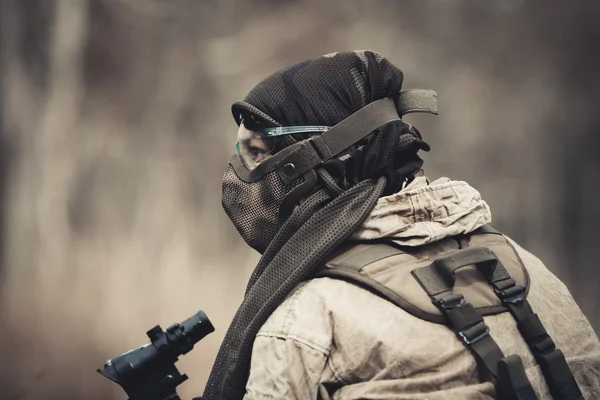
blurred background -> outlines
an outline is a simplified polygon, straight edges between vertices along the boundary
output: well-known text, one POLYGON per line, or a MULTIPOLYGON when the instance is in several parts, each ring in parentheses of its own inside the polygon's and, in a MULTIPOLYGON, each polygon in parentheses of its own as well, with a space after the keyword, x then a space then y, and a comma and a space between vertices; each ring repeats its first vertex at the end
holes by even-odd
POLYGON ((219 344, 241 299, 245 285, 258 256, 241 241, 220 206, 220 184, 226 164, 234 149, 236 129, 229 107, 269 73, 305 59, 336 51, 376 49, 405 71, 405 88, 434 88, 439 94, 440 117, 419 115, 406 118, 418 127, 433 147, 424 157, 426 173, 432 178, 445 176, 470 182, 491 205, 495 226, 536 254, 565 282, 596 329, 600 332, 600 274, 597 250, 600 219, 600 114, 597 109, 600 99, 600 3, 596 1, 457 1, 252 0, 0 0, 0 399, 64 400, 125 399, 118 387, 94 372, 106 359, 146 342, 145 331, 158 323, 165 327, 204 309, 217 329, 177 364, 191 379, 179 388, 184 400, 201 394, 219 344))

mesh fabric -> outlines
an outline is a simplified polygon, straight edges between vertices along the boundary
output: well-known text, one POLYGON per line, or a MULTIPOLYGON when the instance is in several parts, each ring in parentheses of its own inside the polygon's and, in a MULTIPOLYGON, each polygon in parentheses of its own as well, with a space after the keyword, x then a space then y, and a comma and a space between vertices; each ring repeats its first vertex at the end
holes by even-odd
MULTIPOLYGON (((348 238, 369 214, 382 194, 396 190, 404 179, 420 168, 422 161, 416 154, 423 144, 410 126, 402 121, 393 121, 379 128, 361 142, 321 166, 325 172, 318 173, 322 186, 293 212, 267 246, 249 281, 245 297, 230 326, 218 354, 203 396, 204 400, 223 399, 241 399, 245 392, 253 343, 258 330, 293 288, 324 262, 329 253, 348 238)), ((275 73, 258 84, 243 101, 234 104, 232 110, 238 124, 243 117, 247 128, 302 125, 322 125, 333 126, 371 102, 396 95, 402 89, 403 73, 378 53, 367 51, 356 51, 329 55, 306 61, 275 73), (258 126, 246 125, 247 120, 258 126)), ((256 239, 258 248, 265 248, 267 235, 256 232, 266 228, 260 224, 254 225, 244 218, 243 213, 260 213, 266 221, 278 218, 273 202, 279 195, 266 199, 261 186, 242 188, 227 182, 232 188, 224 193, 224 201, 236 212, 227 212, 243 226, 240 230, 256 239), (241 204, 242 194, 256 200, 257 204, 241 204)), ((275 194, 288 189, 266 174, 260 180, 274 186, 275 194)), ((286 147, 307 136, 282 137, 286 147)), ((228 170, 224 179, 234 180, 237 176, 228 170)))
MULTIPOLYGON (((368 104, 380 99, 397 95, 402 90, 403 72, 378 53, 366 50, 336 53, 305 61, 294 66, 278 71, 266 78, 253 88, 243 101, 235 103, 232 107, 233 114, 239 124, 239 115, 251 115, 254 127, 263 126, 324 125, 333 126, 368 104)), ((339 163, 333 160, 327 162, 326 167, 342 188, 348 188, 363 180, 383 176, 388 178, 387 194, 399 190, 398 183, 404 179, 396 173, 397 167, 410 159, 416 159, 419 149, 428 150, 429 146, 422 139, 418 131, 405 122, 399 120, 384 125, 372 133, 363 143, 359 143, 337 157, 343 157, 350 153, 359 157, 356 161, 339 163), (367 143, 361 152, 356 152, 356 148, 367 143)), ((287 145, 310 136, 297 134, 293 138, 286 137, 287 145)))
POLYGON ((265 114, 282 126, 305 125, 322 125, 333 126, 371 102, 396 95, 402 88, 403 72, 375 51, 356 51, 338 53, 308 60, 270 75, 252 89, 243 102, 236 103, 232 106, 234 117, 238 118, 240 112, 258 110, 263 113, 254 113, 257 119, 263 119, 266 124, 271 124, 260 116, 265 114))
POLYGON ((279 207, 287 194, 302 182, 302 178, 286 185, 276 171, 270 172, 257 181, 250 183, 240 180, 230 164, 223 177, 222 194, 222 204, 228 216, 232 221, 240 234, 250 246, 262 254, 269 245, 278 230, 278 213, 279 207))
POLYGON ((376 182, 369 180, 363 182, 344 192, 316 212, 310 206, 317 207, 328 198, 324 189, 311 196, 308 206, 297 210, 282 228, 282 232, 296 228, 296 223, 301 227, 287 240, 288 235, 279 235, 274 240, 272 253, 267 250, 257 268, 261 272, 253 275, 253 283, 249 289, 240 308, 236 314, 218 354, 202 399, 242 399, 249 371, 249 365, 253 342, 257 332, 269 316, 293 288, 313 271, 314 267, 324 262, 328 254, 362 223, 374 206, 385 185, 385 177, 376 182), (302 217, 295 221, 294 216, 302 217), (268 256, 274 257, 268 260, 268 256))

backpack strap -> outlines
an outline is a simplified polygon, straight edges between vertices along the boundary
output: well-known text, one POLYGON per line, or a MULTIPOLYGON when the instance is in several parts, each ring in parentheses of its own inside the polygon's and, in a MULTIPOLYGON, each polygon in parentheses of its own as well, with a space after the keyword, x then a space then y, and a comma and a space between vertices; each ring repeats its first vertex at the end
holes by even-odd
POLYGON ((460 250, 447 257, 438 259, 428 266, 415 269, 411 273, 431 298, 433 303, 441 310, 450 322, 451 327, 457 335, 474 356, 480 369, 480 378, 494 383, 502 399, 537 399, 525 373, 520 356, 514 355, 505 358, 502 352, 489 333, 489 328, 485 323, 480 313, 459 294, 455 294, 452 289, 455 282, 454 274, 458 269, 471 265, 482 266, 500 262, 490 249, 479 247, 460 250))
POLYGON ((473 231, 467 234, 467 236, 470 236, 480 234, 491 234, 502 235, 502 233, 498 231, 490 225, 486 224, 481 226, 473 231))
MULTIPOLYGON (((437 260, 429 266, 416 269, 413 274, 429 294, 431 290, 438 290, 444 285, 452 287, 454 283, 454 271, 467 265, 475 265, 486 280, 493 288, 502 303, 506 305, 516 321, 519 331, 532 352, 536 361, 539 365, 554 400, 574 400, 583 399, 582 394, 575 380, 563 354, 555 345, 539 318, 533 311, 525 296, 525 287, 515 282, 510 276, 500 261, 490 249, 483 247, 478 247, 458 251, 451 256, 437 260)), ((513 371, 504 376, 505 379, 522 367, 512 361, 505 366, 513 365, 513 371)))
POLYGON ((575 400, 584 398, 561 350, 556 348, 555 344, 545 329, 537 314, 532 309, 524 294, 526 289, 521 285, 516 283, 508 274, 499 260, 497 264, 491 264, 480 270, 487 280, 493 287, 496 294, 509 309, 517 323, 517 327, 531 351, 543 374, 554 400, 575 400))

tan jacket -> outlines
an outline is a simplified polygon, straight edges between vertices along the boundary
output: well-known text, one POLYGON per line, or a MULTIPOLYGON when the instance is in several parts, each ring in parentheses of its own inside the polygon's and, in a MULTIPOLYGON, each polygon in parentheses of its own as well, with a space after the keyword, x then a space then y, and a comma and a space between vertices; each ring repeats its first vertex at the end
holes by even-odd
MULTIPOLYGON (((387 301, 356 286, 340 280, 321 278, 300 285, 272 315, 257 334, 253 349, 250 374, 245 399, 491 399, 493 391, 492 384, 478 381, 475 359, 449 328, 419 319, 387 301)), ((386 237, 406 246, 422 246, 435 254, 444 250, 443 238, 470 232, 491 221, 489 208, 477 191, 464 182, 441 179, 429 184, 425 177, 418 177, 400 193, 380 199, 369 217, 352 238, 364 240, 386 237)), ((562 350, 586 399, 600 399, 600 341, 565 286, 535 257, 514 243, 530 275, 531 283, 528 300, 558 347, 562 350)), ((505 355, 517 354, 521 356, 530 381, 540 400, 550 398, 545 382, 510 313, 484 317, 492 335, 505 355)))

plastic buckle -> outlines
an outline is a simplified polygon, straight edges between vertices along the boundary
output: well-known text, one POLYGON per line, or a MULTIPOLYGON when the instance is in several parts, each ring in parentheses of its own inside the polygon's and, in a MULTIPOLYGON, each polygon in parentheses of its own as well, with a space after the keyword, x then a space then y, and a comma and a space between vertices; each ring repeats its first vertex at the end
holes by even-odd
POLYGON ((465 344, 470 345, 476 343, 485 337, 488 336, 490 331, 488 326, 481 322, 470 327, 458 332, 458 334, 462 339, 465 344), (475 328, 479 328, 482 323, 484 328, 481 332, 479 332, 473 339, 469 333, 476 333, 482 329, 473 329, 475 328))
POLYGON ((459 294, 450 294, 439 299, 432 301, 438 308, 442 308, 444 310, 450 310, 460 306, 464 305, 466 302, 463 296, 459 294))
POLYGON ((519 283, 515 283, 514 285, 502 290, 495 288, 494 289, 495 292, 502 301, 504 303, 508 303, 517 304, 521 303, 525 300, 526 292, 525 287, 519 283))

